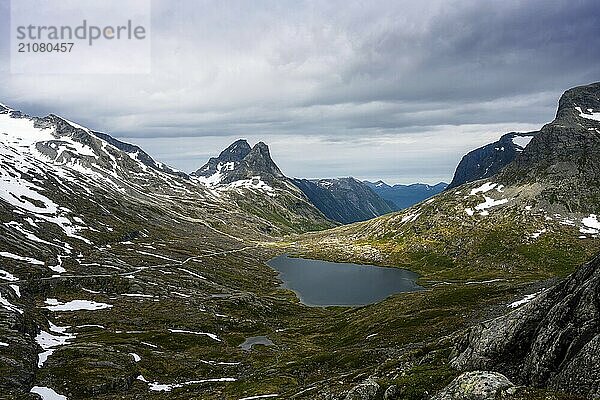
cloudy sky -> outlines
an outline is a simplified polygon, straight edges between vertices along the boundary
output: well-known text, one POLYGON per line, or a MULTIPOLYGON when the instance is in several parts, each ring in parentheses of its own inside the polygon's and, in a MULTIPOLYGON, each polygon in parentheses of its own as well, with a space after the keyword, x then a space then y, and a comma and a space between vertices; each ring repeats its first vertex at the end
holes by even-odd
POLYGON ((600 80, 600 8, 597 0, 458 1, 430 0, 425 2, 392 0, 250 1, 152 1, 152 69, 150 74, 112 75, 11 74, 9 58, 9 0, 0 0, 0 102, 34 115, 56 113, 94 129, 137 144, 159 160, 186 171, 194 170, 240 136, 254 143, 261 140, 270 145, 273 157, 288 176, 313 177, 353 176, 397 183, 449 181, 458 161, 465 152, 496 139, 504 132, 534 130, 553 118, 558 98, 566 88, 600 80))

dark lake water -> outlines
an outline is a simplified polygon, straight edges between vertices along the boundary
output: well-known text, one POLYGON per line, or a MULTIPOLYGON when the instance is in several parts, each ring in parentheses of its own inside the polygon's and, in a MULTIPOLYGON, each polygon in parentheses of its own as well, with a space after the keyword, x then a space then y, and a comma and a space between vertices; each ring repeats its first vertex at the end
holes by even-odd
POLYGON ((420 290, 424 289, 415 283, 419 275, 410 271, 401 269, 344 263, 339 263, 290 257, 285 254, 272 259, 267 263, 270 267, 279 272, 279 278, 284 282, 282 286, 295 292, 303 304, 313 306, 359 306, 378 302, 393 294, 420 290))

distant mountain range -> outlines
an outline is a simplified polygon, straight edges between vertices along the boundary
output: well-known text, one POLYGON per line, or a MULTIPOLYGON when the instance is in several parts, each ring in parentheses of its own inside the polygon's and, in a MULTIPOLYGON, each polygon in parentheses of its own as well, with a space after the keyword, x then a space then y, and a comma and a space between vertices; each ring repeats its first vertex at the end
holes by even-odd
POLYGON ((330 220, 344 224, 367 220, 407 207, 441 192, 447 185, 443 183, 433 186, 421 184, 389 186, 382 182, 375 184, 360 181, 354 178, 307 179, 286 177, 272 159, 267 145, 261 142, 252 147, 243 139, 239 139, 222 151, 218 157, 213 157, 203 166, 191 174, 192 178, 212 189, 219 191, 243 188, 262 191, 272 195, 276 193, 301 191, 303 195, 296 193, 294 195, 308 201, 330 220))
POLYGON ((364 183, 382 198, 386 200, 394 209, 394 211, 402 210, 429 198, 445 190, 448 185, 447 183, 441 182, 433 186, 425 184, 419 183, 407 185, 403 185, 399 184, 391 186, 380 180, 381 181, 373 182, 365 181, 364 183))
POLYGON ((354 178, 350 177, 348 178, 308 180, 309 179, 293 179, 293 183, 304 192, 311 202, 329 218, 344 224, 367 220, 394 211, 395 208, 387 202, 366 184, 354 178))

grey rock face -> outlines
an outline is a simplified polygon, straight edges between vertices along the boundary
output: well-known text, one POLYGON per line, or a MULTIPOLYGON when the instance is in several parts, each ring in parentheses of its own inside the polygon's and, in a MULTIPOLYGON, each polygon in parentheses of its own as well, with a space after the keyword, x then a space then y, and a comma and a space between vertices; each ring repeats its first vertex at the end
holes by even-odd
POLYGON ((393 211, 392 207, 383 199, 364 183, 353 178, 341 178, 339 179, 323 179, 319 180, 293 179, 292 181, 324 215, 333 220, 342 223, 350 223, 367 220, 393 211))
POLYGON ((515 385, 508 380, 504 375, 495 372, 481 371, 465 372, 455 379, 445 388, 433 397, 432 400, 480 400, 495 399, 500 395, 510 394, 514 391, 515 385))
POLYGON ((597 195, 600 185, 600 123, 594 115, 600 114, 600 82, 585 86, 577 87, 566 91, 561 98, 555 120, 542 128, 520 155, 498 175, 498 180, 508 186, 513 184, 542 183, 544 187, 542 197, 546 204, 540 204, 541 208, 548 209, 552 206, 560 213, 559 207, 568 212, 596 213, 600 207, 597 195))
POLYGON ((476 369, 485 369, 501 372, 517 383, 539 387, 545 387, 592 397, 600 395, 600 256, 582 267, 561 283, 547 290, 529 303, 503 317, 479 325, 471 329, 458 345, 452 362, 453 366, 461 370, 476 369))
POLYGON ((454 188, 466 183, 490 177, 495 175, 514 160, 517 156, 526 147, 518 143, 521 143, 520 138, 531 138, 538 132, 520 133, 513 133, 504 134, 498 141, 474 150, 465 155, 457 167, 452 182, 448 185, 448 189, 454 188))
POLYGON ((226 184, 245 179, 250 179, 256 176, 260 176, 264 180, 269 183, 279 180, 287 180, 287 179, 272 159, 267 145, 262 142, 257 143, 254 147, 250 147, 246 140, 240 139, 233 143, 216 158, 212 158, 202 167, 190 175, 201 177, 209 177, 219 173, 221 174, 218 184, 226 184))
POLYGON ((236 169, 229 179, 232 181, 250 178, 257 175, 271 177, 275 179, 283 179, 285 177, 281 171, 272 159, 270 153, 268 146, 262 142, 258 142, 243 160, 239 169, 236 169))
POLYGON ((219 165, 222 166, 231 162, 234 169, 250 152, 251 148, 246 140, 241 139, 231 144, 231 145, 221 152, 219 156, 211 158, 209 160, 205 165, 190 175, 207 177, 216 173, 220 170, 219 165))
POLYGON ((364 382, 352 388, 346 395, 345 400, 371 400, 375 398, 380 387, 378 383, 371 379, 369 379, 364 382))

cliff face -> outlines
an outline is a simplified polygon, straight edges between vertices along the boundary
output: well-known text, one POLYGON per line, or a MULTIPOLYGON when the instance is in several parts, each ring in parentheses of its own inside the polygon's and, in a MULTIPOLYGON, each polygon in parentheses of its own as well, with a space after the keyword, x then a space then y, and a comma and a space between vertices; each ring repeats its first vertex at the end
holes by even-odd
POLYGON ((481 324, 471 329, 458 345, 452 365, 460 370, 490 370, 502 373, 517 383, 569 392, 596 398, 600 396, 600 255, 556 286, 545 291, 532 301, 505 316, 481 324))
POLYGON ((353 178, 340 178, 336 179, 322 179, 318 180, 294 179, 292 181, 324 215, 333 220, 345 224, 367 220, 393 211, 392 207, 382 198, 364 183, 353 178))
POLYGON ((475 181, 491 177, 499 173, 502 169, 515 160, 518 154, 523 151, 529 142, 537 132, 521 133, 513 133, 504 134, 499 140, 495 142, 474 150, 465 155, 457 167, 452 182, 448 185, 447 189, 451 189, 466 183, 475 181))

